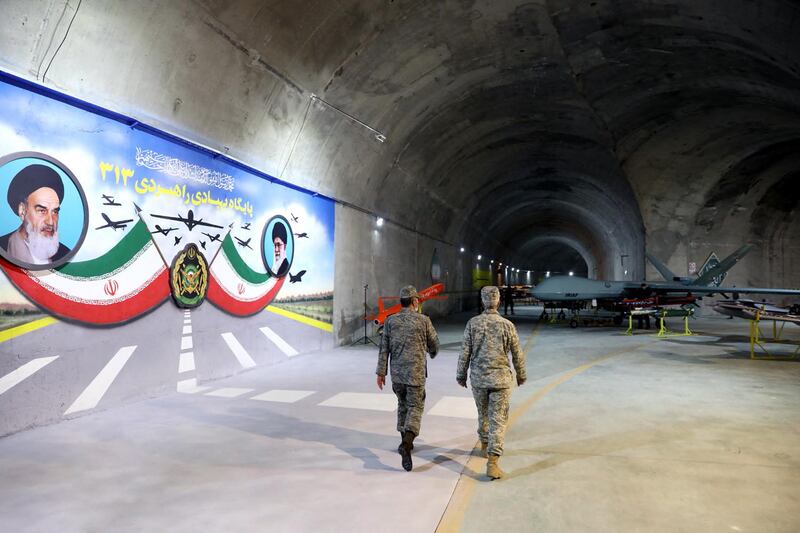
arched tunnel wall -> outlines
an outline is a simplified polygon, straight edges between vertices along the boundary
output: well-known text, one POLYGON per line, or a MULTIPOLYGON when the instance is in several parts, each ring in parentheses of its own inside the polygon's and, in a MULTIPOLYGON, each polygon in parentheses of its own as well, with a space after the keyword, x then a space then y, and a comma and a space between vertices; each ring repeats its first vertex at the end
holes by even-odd
POLYGON ((487 269, 491 259, 525 270, 546 270, 556 245, 562 258, 581 256, 590 277, 634 280, 659 277, 644 261, 645 249, 654 253, 678 274, 688 274, 712 252, 722 257, 746 241, 757 245, 728 278, 737 285, 800 286, 797 176, 800 103, 799 7, 789 0, 635 2, 554 0, 531 2, 395 2, 267 3, 255 0, 209 0, 143 1, 5 0, 0 35, 0 69, 186 138, 273 178, 335 200, 334 343, 349 343, 363 334, 364 284, 369 314, 376 311, 378 296, 394 296, 403 284, 430 285, 434 261, 450 295, 425 306, 435 316, 464 308, 472 291, 473 268, 487 269))

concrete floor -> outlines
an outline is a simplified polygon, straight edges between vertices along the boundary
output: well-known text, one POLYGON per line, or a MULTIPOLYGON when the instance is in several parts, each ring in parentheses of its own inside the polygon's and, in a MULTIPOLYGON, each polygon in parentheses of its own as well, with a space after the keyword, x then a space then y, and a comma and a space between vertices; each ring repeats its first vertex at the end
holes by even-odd
MULTIPOLYGON (((642 331, 627 337, 617 328, 536 327, 535 309, 518 309, 517 324, 523 343, 528 345, 528 383, 514 393, 505 455, 501 462, 509 478, 491 483, 483 476, 486 461, 470 455, 476 439, 469 409, 470 393, 453 382, 460 335, 466 316, 438 324, 444 352, 430 363, 427 407, 412 474, 400 469, 394 412, 379 409, 392 392, 373 397, 341 396, 340 392, 375 394, 375 347, 343 348, 294 358, 275 366, 255 369, 224 380, 210 382, 203 394, 172 394, 0 438, 0 531, 437 531, 800 531, 800 459, 795 449, 800 439, 800 363, 749 360, 746 322, 705 317, 690 323, 699 336, 659 339, 642 331), (275 389, 314 392, 293 403, 258 401, 251 398, 275 389), (367 399, 359 408, 325 405, 360 400, 367 399), (442 416, 445 404, 458 416, 442 416)), ((800 339, 798 328, 786 332, 800 339)))

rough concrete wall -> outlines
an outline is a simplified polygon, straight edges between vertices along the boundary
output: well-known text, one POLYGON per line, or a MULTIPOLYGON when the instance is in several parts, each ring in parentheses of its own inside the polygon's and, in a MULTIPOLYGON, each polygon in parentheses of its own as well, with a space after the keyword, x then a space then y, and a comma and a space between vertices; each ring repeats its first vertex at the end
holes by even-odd
MULTIPOLYGON (((448 293, 445 299, 428 301, 423 304, 424 312, 431 316, 439 316, 459 310, 470 303, 471 291, 460 292, 470 284, 470 262, 467 255, 460 253, 457 248, 441 241, 436 241, 394 224, 388 223, 378 229, 373 216, 344 206, 337 206, 336 215, 337 237, 335 243, 336 266, 335 279, 336 292, 334 326, 338 341, 342 343, 352 342, 363 336, 364 298, 363 285, 367 285, 367 315, 378 314, 377 300, 381 296, 397 297, 402 286, 413 284, 420 290, 431 285, 431 260, 435 248, 442 268, 442 280, 448 293)), ((371 323, 367 324, 367 335, 375 335, 376 327, 371 323)), ((397 300, 387 302, 388 306, 396 304, 397 300)))
MULTIPOLYGON (((6 21, 0 29, 3 65, 79 96, 144 119, 232 155, 264 171, 383 216, 403 226, 527 268, 539 265, 555 237, 585 258, 589 276, 638 279, 645 273, 644 245, 681 272, 702 241, 720 248, 733 239, 702 236, 713 192, 727 170, 751 155, 751 146, 764 148, 798 139, 798 5, 785 0, 719 2, 673 1, 636 2, 555 0, 513 1, 380 2, 367 0, 296 3, 233 0, 84 2, 62 47, 44 76, 77 6, 77 2, 5 0, 6 21), (386 142, 378 142, 371 127, 386 134, 386 142), (311 99, 312 92, 332 105, 311 99)), ((795 235, 796 218, 791 226, 761 236, 758 229, 748 230, 747 238, 767 243, 766 259, 756 269, 766 269, 772 284, 794 284, 782 253, 794 254, 781 237, 795 235)), ((342 278, 338 291, 353 292, 359 283, 342 278)))

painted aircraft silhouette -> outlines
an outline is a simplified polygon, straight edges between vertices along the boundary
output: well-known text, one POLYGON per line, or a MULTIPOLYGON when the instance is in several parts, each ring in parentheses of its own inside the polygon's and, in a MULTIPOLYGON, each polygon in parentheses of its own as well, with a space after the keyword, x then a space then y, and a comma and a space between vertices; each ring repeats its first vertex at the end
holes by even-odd
POLYGON ((800 295, 800 290, 776 288, 742 287, 722 287, 714 284, 751 249, 753 245, 745 245, 723 260, 694 278, 676 276, 660 261, 649 253, 645 255, 664 278, 665 282, 639 281, 611 281, 597 280, 568 276, 554 276, 546 279, 530 291, 535 298, 546 303, 558 303, 574 305, 596 300, 597 306, 622 312, 633 307, 655 307, 663 305, 679 305, 692 304, 704 296, 733 294, 736 299, 739 293, 800 295))
POLYGON ((109 195, 104 194, 102 195, 101 195, 104 201, 105 202, 101 205, 108 206, 121 206, 121 204, 116 202, 115 201, 114 197, 109 195))
POLYGON ((180 214, 176 217, 152 214, 151 217, 180 222, 186 225, 190 232, 197 226, 210 227, 222 229, 223 226, 213 224, 208 222, 204 222, 202 218, 195 220, 193 210, 190 208, 186 217, 181 216, 180 214))
POLYGON ((206 245, 205 241, 199 241, 201 246, 204 250, 206 249, 206 245))
POLYGON ((124 229, 128 226, 126 225, 134 220, 132 219, 123 220, 117 221, 113 221, 104 213, 100 213, 106 222, 107 223, 96 228, 97 230, 107 228, 111 228, 114 230, 120 229, 124 229))
POLYGON ((302 279, 301 279, 304 274, 306 274, 306 270, 302 270, 293 276, 290 272, 289 276, 290 278, 290 283, 301 282, 302 282, 302 279))
POLYGON ((174 240, 175 238, 174 245, 178 245, 180 242, 182 238, 183 237, 177 236, 176 237, 175 235, 174 240))
MULTIPOLYGON (((386 319, 393 314, 399 312, 402 308, 400 302, 388 308, 384 308, 384 300, 399 300, 399 297, 378 297, 378 309, 379 311, 377 315, 365 317, 367 320, 371 320, 377 325, 382 327, 386 319)), ((419 302, 421 303, 432 298, 446 298, 446 296, 437 296, 443 293, 445 288, 443 283, 438 283, 419 291, 419 302)))
POLYGON ((202 232, 203 235, 207 236, 210 240, 210 242, 215 242, 220 241, 220 234, 212 235, 208 233, 202 232))
POLYGON ((158 233, 163 235, 166 236, 172 231, 179 229, 177 228, 172 228, 174 227, 167 228, 163 228, 159 225, 157 224, 155 225, 156 231, 150 232, 153 234, 158 233))
POLYGON ((235 237, 236 240, 241 247, 244 247, 252 249, 250 245, 249 244, 252 238, 248 239, 245 241, 242 240, 237 237, 235 237))
POLYGON ((303 232, 304 233, 294 233, 294 235, 298 238, 308 238, 308 237, 307 233, 303 232))
POLYGON ((247 223, 243 225, 242 224, 241 229, 246 230, 250 230, 251 223, 247 223))
POLYGON ((299 218, 299 216, 296 216, 291 213, 290 214, 293 222, 298 222, 299 218))

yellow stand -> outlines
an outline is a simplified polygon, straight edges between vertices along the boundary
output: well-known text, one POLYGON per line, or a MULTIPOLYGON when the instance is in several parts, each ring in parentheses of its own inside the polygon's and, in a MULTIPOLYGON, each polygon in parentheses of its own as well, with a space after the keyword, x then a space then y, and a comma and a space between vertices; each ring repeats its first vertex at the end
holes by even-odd
POLYGON ((756 311, 756 315, 754 319, 750 320, 750 358, 754 360, 756 359, 763 360, 792 360, 797 358, 800 353, 800 342, 791 340, 780 339, 785 323, 784 321, 778 329, 777 321, 773 320, 773 337, 769 342, 773 343, 790 344, 797 344, 797 347, 793 353, 789 355, 772 355, 761 340, 763 336, 760 331, 759 326, 761 318, 760 311, 756 311), (755 350, 756 345, 765 355, 756 355, 755 350))
POLYGON ((678 333, 670 332, 666 327, 664 320, 664 316, 659 316, 659 330, 657 334, 658 337, 677 336, 690 336, 694 334, 689 328, 688 321, 689 317, 688 315, 683 317, 684 327, 684 333, 678 333))

